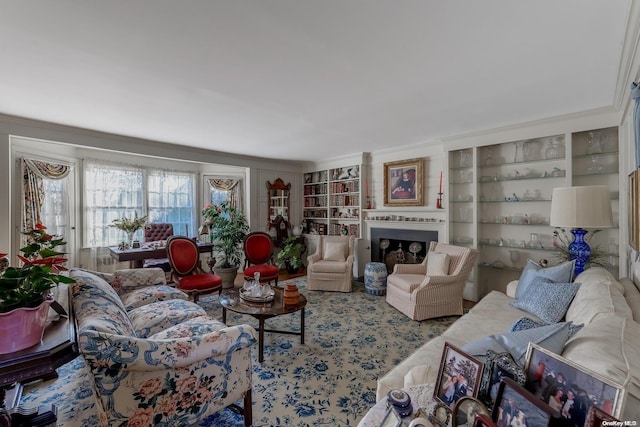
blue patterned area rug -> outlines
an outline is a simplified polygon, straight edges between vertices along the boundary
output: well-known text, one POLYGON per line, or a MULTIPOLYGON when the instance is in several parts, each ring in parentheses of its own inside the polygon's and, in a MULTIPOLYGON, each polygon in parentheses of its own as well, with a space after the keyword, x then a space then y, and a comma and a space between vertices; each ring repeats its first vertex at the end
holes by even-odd
MULTIPOLYGON (((305 344, 301 345, 299 336, 265 333, 264 363, 257 362, 257 347, 253 349, 254 374, 253 379, 253 418, 255 426, 355 426, 375 402, 377 380, 428 340, 440 335, 458 317, 450 317, 421 322, 413 321, 386 303, 385 297, 369 295, 365 292, 364 285, 354 281, 353 293, 306 291, 306 277, 285 281, 296 283, 308 300, 305 315, 305 344)), ((299 331, 300 313, 267 319, 267 328, 299 331)), ((242 426, 242 417, 226 410, 203 422, 199 426, 242 426)), ((255 318, 228 312, 227 324, 248 323, 257 329, 258 323, 255 318)), ((200 302, 211 315, 220 316, 221 308, 215 296, 200 302)))
MULTIPOLYGON (((253 367, 253 426, 355 426, 375 402, 376 380, 387 372, 427 341, 441 334, 458 317, 449 317, 419 322, 413 321, 386 303, 385 297, 366 294, 363 283, 354 282, 353 293, 306 291, 306 277, 284 281, 296 283, 308 300, 305 317, 305 345, 300 345, 300 336, 265 333, 264 362, 257 362, 258 351, 256 343, 252 349, 253 367)), ((91 402, 87 399, 90 394, 83 391, 88 383, 88 371, 83 359, 79 358, 58 369, 60 378, 28 389, 22 404, 29 406, 45 403, 54 403, 58 408, 59 418, 75 419, 73 425, 84 426, 98 425, 91 402)), ((228 408, 196 424, 202 427, 243 427, 243 417, 228 408)), ((300 330, 300 312, 268 319, 266 329, 300 330)), ((222 311, 216 295, 201 298, 199 303, 214 317, 221 319, 222 311)), ((246 323, 258 328, 258 321, 251 317, 228 312, 227 325, 246 323)))

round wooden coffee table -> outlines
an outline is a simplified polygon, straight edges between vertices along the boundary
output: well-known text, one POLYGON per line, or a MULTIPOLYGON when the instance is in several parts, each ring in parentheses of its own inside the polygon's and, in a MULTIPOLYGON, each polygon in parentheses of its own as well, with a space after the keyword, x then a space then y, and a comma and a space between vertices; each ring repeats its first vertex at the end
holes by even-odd
POLYGON ((307 301, 306 297, 300 293, 298 303, 291 305, 284 305, 283 300, 283 288, 274 287, 275 294, 273 301, 265 303, 258 303, 246 301, 240 297, 238 288, 227 289, 223 289, 222 293, 219 300, 222 307, 222 321, 226 324, 227 309, 240 314, 249 315, 259 320, 259 353, 258 360, 261 364, 263 360, 264 346, 264 333, 267 332, 296 335, 300 335, 300 343, 304 345, 305 315, 305 308, 307 301), (300 320, 300 332, 265 329, 265 319, 301 311, 300 320))

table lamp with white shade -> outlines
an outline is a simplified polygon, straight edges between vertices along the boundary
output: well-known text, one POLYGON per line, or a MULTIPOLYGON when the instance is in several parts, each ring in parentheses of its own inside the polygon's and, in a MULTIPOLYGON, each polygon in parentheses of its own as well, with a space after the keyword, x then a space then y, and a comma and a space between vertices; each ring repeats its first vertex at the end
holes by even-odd
POLYGON ((594 229, 605 228, 613 226, 612 213, 609 190, 607 186, 575 186, 554 188, 552 195, 550 222, 550 226, 571 228, 574 239, 567 247, 570 259, 576 259, 574 277, 583 271, 590 258, 591 249, 584 237, 588 231, 585 229, 594 229))

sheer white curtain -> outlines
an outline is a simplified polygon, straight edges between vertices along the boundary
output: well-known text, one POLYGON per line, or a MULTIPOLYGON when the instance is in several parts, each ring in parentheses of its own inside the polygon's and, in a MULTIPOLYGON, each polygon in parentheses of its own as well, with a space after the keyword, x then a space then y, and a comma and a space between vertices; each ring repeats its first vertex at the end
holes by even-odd
POLYGON ((148 206, 149 222, 164 222, 173 224, 174 234, 184 234, 188 236, 194 236, 197 231, 195 213, 195 200, 196 174, 174 171, 150 170, 148 181, 148 206))
MULTIPOLYGON (((84 266, 89 269, 108 272, 115 270, 116 266, 106 246, 114 246, 125 239, 123 232, 110 226, 115 219, 124 217, 133 218, 136 214, 144 217, 145 207, 145 191, 144 172, 142 168, 131 165, 122 165, 105 162, 98 160, 84 160, 84 245, 85 249, 84 266)), ((142 231, 138 231, 137 236, 142 241, 142 231)))

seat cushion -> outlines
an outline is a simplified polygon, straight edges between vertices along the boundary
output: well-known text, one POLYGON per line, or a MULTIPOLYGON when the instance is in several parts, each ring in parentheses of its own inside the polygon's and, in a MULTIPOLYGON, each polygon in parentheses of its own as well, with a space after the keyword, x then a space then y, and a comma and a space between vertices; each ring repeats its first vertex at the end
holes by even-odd
POLYGON ((278 276, 280 270, 276 266, 268 264, 262 264, 260 265, 254 265, 247 268, 243 271, 244 276, 249 277, 253 277, 256 272, 260 273, 261 279, 273 278, 278 276))
POLYGON ((126 310, 130 311, 134 309, 151 303, 173 299, 178 299, 187 300, 190 298, 183 292, 168 285, 163 285, 159 286, 151 286, 134 290, 125 294, 121 295, 121 298, 126 310))
POLYGON ((148 339, 156 340, 171 339, 186 338, 205 335, 210 333, 219 331, 228 327, 220 321, 207 316, 198 316, 152 335, 148 339))
POLYGON ((398 288, 407 293, 409 293, 419 285, 425 279, 425 275, 419 274, 390 274, 387 279, 387 284, 388 286, 392 285, 398 288))
POLYGON ((137 337, 145 338, 193 318, 206 315, 206 311, 198 305, 190 301, 180 300, 168 300, 149 304, 135 309, 128 313, 137 337))
POLYGON ((114 281, 117 281, 123 292, 128 292, 135 289, 158 285, 166 285, 166 278, 164 273, 161 269, 157 268, 155 269, 122 269, 114 272, 114 281))
POLYGON ((313 273, 344 273, 347 269, 347 265, 343 260, 342 262, 338 261, 332 261, 322 260, 312 264, 310 268, 313 273))
POLYGON ((179 279, 179 288, 184 291, 205 290, 212 290, 222 285, 222 277, 212 274, 195 274, 193 275, 186 276, 179 279))

